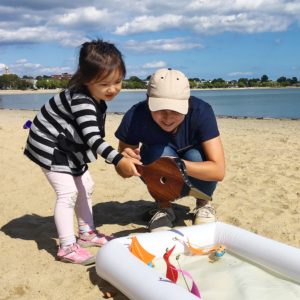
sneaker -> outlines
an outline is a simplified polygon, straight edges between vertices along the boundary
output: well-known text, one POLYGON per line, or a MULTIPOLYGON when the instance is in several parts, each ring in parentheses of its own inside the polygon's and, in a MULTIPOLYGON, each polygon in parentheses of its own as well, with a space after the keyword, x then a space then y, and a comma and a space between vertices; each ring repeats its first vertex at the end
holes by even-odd
POLYGON ((162 208, 164 209, 159 209, 153 216, 150 221, 148 227, 151 232, 167 230, 170 230, 173 226, 173 221, 174 223, 176 217, 172 208, 162 208))
POLYGON ((69 246, 65 248, 60 247, 57 254, 57 258, 62 261, 64 262, 68 262, 76 264, 87 265, 91 264, 95 262, 95 257, 85 249, 81 248, 77 243, 73 243, 75 244, 69 246))
POLYGON ((209 203, 208 204, 201 206, 196 206, 193 211, 194 216, 193 223, 194 225, 201 224, 205 223, 216 222, 216 211, 214 207, 209 203))
POLYGON ((111 236, 107 236, 103 234, 101 234, 96 231, 93 230, 86 233, 80 234, 78 239, 77 242, 81 247, 91 247, 95 246, 96 247, 100 247, 107 243, 109 241, 113 239, 113 237, 111 236))

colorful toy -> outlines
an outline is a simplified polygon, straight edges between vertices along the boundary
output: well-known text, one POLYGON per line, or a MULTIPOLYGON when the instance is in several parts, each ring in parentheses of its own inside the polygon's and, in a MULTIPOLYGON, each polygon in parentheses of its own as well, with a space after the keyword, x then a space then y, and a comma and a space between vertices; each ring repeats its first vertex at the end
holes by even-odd
POLYGON ((226 250, 225 246, 223 245, 219 245, 216 249, 209 254, 209 262, 212 263, 216 262, 217 261, 225 254, 226 250))
POLYGON ((201 298, 201 296, 198 288, 190 273, 184 270, 180 267, 179 260, 180 255, 176 256, 176 259, 179 266, 179 270, 173 265, 171 264, 169 260, 172 253, 175 247, 175 244, 170 250, 166 249, 166 251, 164 255, 163 256, 164 261, 165 261, 167 266, 166 277, 174 283, 176 283, 178 279, 178 275, 179 271, 182 274, 183 278, 188 290, 193 294, 199 298, 201 298), (189 278, 192 282, 192 286, 191 289, 190 289, 186 280, 185 276, 189 278))
POLYGON ((150 266, 150 267, 154 267, 154 265, 152 261, 155 257, 154 255, 145 250, 139 242, 137 238, 138 237, 132 237, 132 242, 129 249, 130 249, 131 253, 134 255, 146 264, 150 266))
POLYGON ((24 129, 29 129, 31 127, 32 123, 32 121, 31 120, 28 120, 24 123, 23 128, 24 129))
POLYGON ((165 261, 167 266, 166 277, 172 281, 172 282, 176 283, 178 278, 178 272, 175 266, 172 265, 169 260, 170 256, 172 253, 175 247, 175 244, 170 250, 166 249, 166 251, 164 255, 163 256, 164 261, 165 261))

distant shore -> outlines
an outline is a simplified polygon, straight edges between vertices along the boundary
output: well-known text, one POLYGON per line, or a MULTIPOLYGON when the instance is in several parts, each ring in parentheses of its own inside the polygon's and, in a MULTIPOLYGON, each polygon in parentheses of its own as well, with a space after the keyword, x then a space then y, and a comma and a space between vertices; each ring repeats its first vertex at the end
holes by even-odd
MULTIPOLYGON (((12 90, 0 90, 0 95, 7 95, 26 94, 53 94, 58 93, 64 89, 46 89, 28 90, 16 90, 10 89, 12 90)), ((140 92, 147 91, 144 89, 122 89, 121 93, 122 92, 140 92)))
POLYGON ((57 93, 61 91, 61 89, 60 89, 39 89, 35 90, 0 90, 0 95, 5 95, 22 94, 43 94, 50 93, 48 94, 57 93))
MULTIPOLYGON (((47 94, 45 93, 54 94, 59 92, 63 89, 47 89, 27 90, 1 90, 0 88, 0 95, 4 95, 23 94, 47 94)), ((201 89, 192 89, 190 90, 199 91, 220 90, 243 90, 264 89, 277 89, 294 88, 299 89, 300 87, 296 87, 292 86, 294 87, 256 87, 236 88, 221 88, 201 89)), ((122 89, 121 92, 141 92, 145 91, 146 93, 146 89, 122 89)))

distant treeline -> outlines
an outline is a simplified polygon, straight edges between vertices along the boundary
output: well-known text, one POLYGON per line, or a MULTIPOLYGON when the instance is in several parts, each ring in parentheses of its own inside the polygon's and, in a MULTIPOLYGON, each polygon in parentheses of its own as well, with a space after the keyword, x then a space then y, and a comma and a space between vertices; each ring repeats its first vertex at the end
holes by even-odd
MULTIPOLYGON (((275 81, 269 79, 267 75, 264 75, 259 78, 242 78, 235 80, 227 81, 221 78, 210 80, 195 78, 189 78, 190 86, 192 88, 199 88, 203 89, 216 88, 233 88, 238 87, 242 88, 247 87, 277 87, 300 86, 299 80, 295 77, 289 78, 282 76, 275 81)), ((20 77, 14 74, 4 74, 0 76, 0 89, 16 89, 20 90, 33 89, 49 89, 66 88, 69 82, 70 76, 54 76, 38 76, 35 78, 28 76, 20 77)), ((141 79, 135 76, 133 76, 123 81, 123 89, 146 89, 148 81, 150 77, 149 75, 146 79, 141 79)))

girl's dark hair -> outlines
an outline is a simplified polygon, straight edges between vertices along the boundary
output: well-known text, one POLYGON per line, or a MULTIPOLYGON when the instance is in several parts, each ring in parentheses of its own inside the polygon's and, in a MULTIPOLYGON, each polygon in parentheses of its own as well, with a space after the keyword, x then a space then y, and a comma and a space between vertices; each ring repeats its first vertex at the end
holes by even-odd
POLYGON ((88 82, 94 79, 98 79, 100 80, 108 76, 111 71, 118 69, 123 77, 124 79, 126 75, 126 69, 121 52, 116 48, 114 44, 98 39, 83 43, 80 50, 79 56, 79 60, 78 69, 72 77, 70 81, 68 86, 74 90, 78 90, 82 88, 86 82, 88 82))

